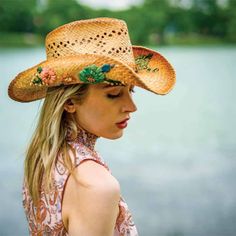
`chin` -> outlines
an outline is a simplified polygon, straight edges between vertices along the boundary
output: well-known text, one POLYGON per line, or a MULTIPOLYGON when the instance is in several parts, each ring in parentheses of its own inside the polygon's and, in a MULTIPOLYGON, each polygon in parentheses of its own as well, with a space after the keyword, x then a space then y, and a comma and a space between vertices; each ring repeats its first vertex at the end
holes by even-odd
POLYGON ((103 138, 106 138, 112 140, 118 139, 122 137, 123 136, 123 132, 121 129, 121 131, 116 133, 107 135, 108 136, 103 136, 103 138))

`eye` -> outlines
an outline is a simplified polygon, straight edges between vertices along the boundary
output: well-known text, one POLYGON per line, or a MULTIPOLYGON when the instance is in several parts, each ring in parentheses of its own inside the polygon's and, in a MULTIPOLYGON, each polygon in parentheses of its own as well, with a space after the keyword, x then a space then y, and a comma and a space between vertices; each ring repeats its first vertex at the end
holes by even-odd
POLYGON ((122 94, 120 92, 117 94, 107 94, 107 96, 108 98, 113 99, 118 97, 122 94))

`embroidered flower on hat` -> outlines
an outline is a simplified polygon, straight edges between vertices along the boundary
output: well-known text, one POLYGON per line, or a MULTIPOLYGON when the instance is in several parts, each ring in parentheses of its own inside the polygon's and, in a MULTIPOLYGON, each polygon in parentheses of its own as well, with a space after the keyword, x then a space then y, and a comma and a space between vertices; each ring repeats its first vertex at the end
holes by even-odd
POLYGON ((68 74, 70 73, 65 73, 61 76, 61 80, 63 84, 68 85, 66 84, 71 84, 76 83, 77 79, 75 76, 68 74))
POLYGON ((102 72, 107 73, 105 72, 109 72, 114 66, 115 65, 105 64, 101 67, 102 72))
POLYGON ((56 75, 53 69, 46 67, 44 68, 42 68, 42 70, 40 74, 43 82, 45 83, 43 84, 49 85, 53 83, 56 79, 56 75))
POLYGON ((31 81, 31 84, 40 86, 45 85, 49 85, 53 83, 56 79, 56 74, 53 69, 46 67, 38 67, 37 69, 37 73, 36 73, 31 81))
POLYGON ((80 70, 79 76, 80 80, 85 83, 92 84, 103 83, 107 83, 113 85, 123 85, 122 82, 113 80, 106 78, 106 77, 105 73, 109 72, 115 65, 107 64, 105 64, 100 67, 97 66, 93 64, 84 68, 81 72, 80 70))
POLYGON ((94 84, 99 83, 104 81, 105 77, 105 75, 101 68, 96 66, 97 65, 92 65, 85 67, 79 74, 80 80, 85 83, 94 84))
POLYGON ((153 54, 149 53, 151 54, 143 55, 139 55, 139 56, 135 58, 135 62, 137 66, 137 70, 145 70, 149 72, 155 72, 159 70, 158 68, 153 68, 155 69, 150 68, 148 64, 149 64, 150 61, 153 56, 153 54))

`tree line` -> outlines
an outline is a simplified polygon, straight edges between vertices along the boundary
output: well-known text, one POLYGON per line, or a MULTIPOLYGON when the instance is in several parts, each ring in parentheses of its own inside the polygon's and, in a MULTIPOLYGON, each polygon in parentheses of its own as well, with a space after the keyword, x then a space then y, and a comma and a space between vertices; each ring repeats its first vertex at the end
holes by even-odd
POLYGON ((127 23, 133 44, 166 44, 177 39, 183 42, 187 39, 193 39, 201 38, 218 40, 224 43, 236 43, 236 0, 231 0, 225 1, 223 6, 216 0, 189 0, 190 4, 186 6, 182 4, 182 0, 144 0, 142 4, 136 6, 132 6, 125 10, 114 11, 106 9, 96 9, 82 4, 77 0, 0 0, 0 34, 4 32, 13 33, 30 33, 44 36, 53 29, 58 26, 75 20, 99 17, 112 17, 124 19, 127 23))

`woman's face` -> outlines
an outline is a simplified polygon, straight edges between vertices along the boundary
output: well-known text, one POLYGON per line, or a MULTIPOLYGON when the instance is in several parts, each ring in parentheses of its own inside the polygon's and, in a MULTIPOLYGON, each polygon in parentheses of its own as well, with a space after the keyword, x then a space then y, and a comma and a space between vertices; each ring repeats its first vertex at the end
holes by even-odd
POLYGON ((81 104, 75 104, 75 112, 76 120, 81 127, 86 130, 100 137, 111 139, 116 139, 122 136, 123 132, 127 125, 130 118, 130 113, 135 112, 137 109, 132 99, 133 87, 127 86, 112 86, 105 84, 98 84, 94 85, 90 85, 88 89, 87 94, 85 98, 81 104))

